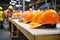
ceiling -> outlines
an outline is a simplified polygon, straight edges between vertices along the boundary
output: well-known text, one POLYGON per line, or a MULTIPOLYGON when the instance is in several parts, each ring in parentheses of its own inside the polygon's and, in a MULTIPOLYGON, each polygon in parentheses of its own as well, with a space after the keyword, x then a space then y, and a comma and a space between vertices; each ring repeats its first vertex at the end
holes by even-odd
MULTIPOLYGON (((0 3, 5 4, 9 4, 11 0, 0 0, 0 3)), ((38 0, 31 0, 30 2, 26 2, 25 0, 25 3, 26 5, 32 2, 36 1, 38 0)), ((56 0, 58 4, 59 2, 60 4, 60 0, 56 0)), ((21 4, 22 4, 22 0, 21 0, 21 4)), ((15 0, 15 1, 16 1, 17 0, 15 0)), ((50 0, 50 1, 51 1, 52 0, 50 0)))
POLYGON ((0 0, 1 3, 5 4, 9 4, 11 0, 0 0))
MULTIPOLYGON (((0 0, 0 2, 5 4, 9 4, 11 0, 0 0)), ((26 2, 26 4, 33 2, 33 1, 36 1, 36 0, 32 0, 30 2, 26 2)), ((22 0, 21 1, 22 1, 22 0)), ((21 3, 22 3, 22 2, 21 3)))

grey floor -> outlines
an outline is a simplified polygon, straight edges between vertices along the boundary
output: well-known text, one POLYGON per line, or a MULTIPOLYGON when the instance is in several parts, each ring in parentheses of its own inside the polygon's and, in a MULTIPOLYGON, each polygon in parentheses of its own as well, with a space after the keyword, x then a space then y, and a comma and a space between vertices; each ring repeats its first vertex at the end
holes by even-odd
POLYGON ((5 20, 3 24, 4 28, 3 26, 4 29, 0 29, 0 40, 26 40, 28 39, 24 36, 22 35, 24 34, 20 33, 21 34, 20 37, 16 38, 11 38, 11 35, 9 29, 8 31, 9 25, 9 24, 7 20, 5 20))
POLYGON ((0 29, 0 40, 11 40, 10 32, 8 31, 8 27, 9 27, 8 23, 5 19, 3 26, 4 26, 4 29, 0 29))
POLYGON ((0 29, 0 40, 11 40, 10 32, 8 30, 4 29, 0 29))

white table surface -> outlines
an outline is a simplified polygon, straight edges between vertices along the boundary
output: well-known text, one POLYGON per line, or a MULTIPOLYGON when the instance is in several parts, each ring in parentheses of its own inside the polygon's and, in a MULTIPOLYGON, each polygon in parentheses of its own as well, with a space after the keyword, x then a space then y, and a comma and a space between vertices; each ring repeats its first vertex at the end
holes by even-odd
POLYGON ((58 28, 50 29, 31 29, 29 26, 29 24, 25 24, 21 22, 18 22, 18 19, 10 19, 15 22, 19 25, 21 25, 19 26, 23 28, 32 34, 35 35, 47 35, 56 34, 60 34, 60 23, 56 25, 57 27, 58 28))

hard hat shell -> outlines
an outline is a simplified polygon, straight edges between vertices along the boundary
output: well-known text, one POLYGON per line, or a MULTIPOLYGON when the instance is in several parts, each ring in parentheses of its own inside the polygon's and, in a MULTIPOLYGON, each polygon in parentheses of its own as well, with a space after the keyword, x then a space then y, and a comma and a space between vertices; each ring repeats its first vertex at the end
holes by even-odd
POLYGON ((19 13, 13 13, 12 15, 12 19, 14 17, 19 17, 23 14, 19 13))
POLYGON ((37 22, 39 17, 41 16, 43 12, 39 11, 37 11, 34 15, 32 22, 30 24, 30 28, 36 28, 40 26, 40 25, 42 25, 37 22))
POLYGON ((51 9, 45 11, 44 12, 41 16, 40 18, 39 16, 38 23, 43 24, 57 24, 59 21, 59 16, 57 12, 51 9))
POLYGON ((17 13, 16 16, 18 17, 22 16, 22 13, 17 13))
POLYGON ((34 14, 34 12, 30 12, 26 15, 25 22, 27 23, 32 21, 34 14))
POLYGON ((30 8, 29 11, 32 11, 32 8, 30 8))
POLYGON ((0 10, 2 10, 2 7, 0 7, 0 10))
POLYGON ((11 6, 9 6, 8 9, 13 9, 13 7, 11 6))
POLYGON ((12 16, 12 18, 16 17, 16 13, 13 13, 12 16))
POLYGON ((43 12, 39 11, 37 11, 34 16, 32 21, 37 22, 38 18, 42 15, 43 12))
POLYGON ((28 11, 24 11, 22 14, 22 18, 26 18, 26 15, 30 12, 28 11))

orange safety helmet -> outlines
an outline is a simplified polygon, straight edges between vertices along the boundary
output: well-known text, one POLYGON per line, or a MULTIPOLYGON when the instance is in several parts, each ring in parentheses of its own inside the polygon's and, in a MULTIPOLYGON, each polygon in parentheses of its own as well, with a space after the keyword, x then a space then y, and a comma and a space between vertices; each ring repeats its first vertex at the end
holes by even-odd
POLYGON ((26 18, 26 15, 30 12, 28 11, 24 11, 22 15, 22 18, 26 18))
POLYGON ((32 28, 43 27, 40 25, 49 24, 55 24, 59 23, 59 16, 56 11, 55 11, 51 9, 47 10, 46 10, 41 14, 43 15, 40 15, 37 21, 38 22, 31 22, 30 24, 30 28, 32 28))
POLYGON ((40 24, 37 22, 39 17, 41 16, 43 12, 41 11, 37 11, 34 16, 32 22, 30 24, 30 28, 37 28, 40 24))
POLYGON ((22 14, 20 13, 13 13, 12 15, 12 19, 14 17, 21 17, 22 14))
POLYGON ((34 12, 29 12, 26 16, 25 20, 23 21, 26 23, 31 22, 33 18, 34 14, 34 12))
POLYGON ((16 16, 16 13, 13 13, 12 16, 12 18, 16 16))
POLYGON ((57 24, 59 21, 59 16, 57 12, 51 9, 47 10, 45 10, 43 14, 42 14, 40 18, 39 16, 38 23, 43 24, 57 24))
POLYGON ((32 21, 35 22, 37 22, 38 18, 42 15, 42 12, 41 11, 37 11, 34 16, 32 21))
POLYGON ((18 17, 22 16, 22 14, 20 13, 16 13, 17 18, 18 17))

